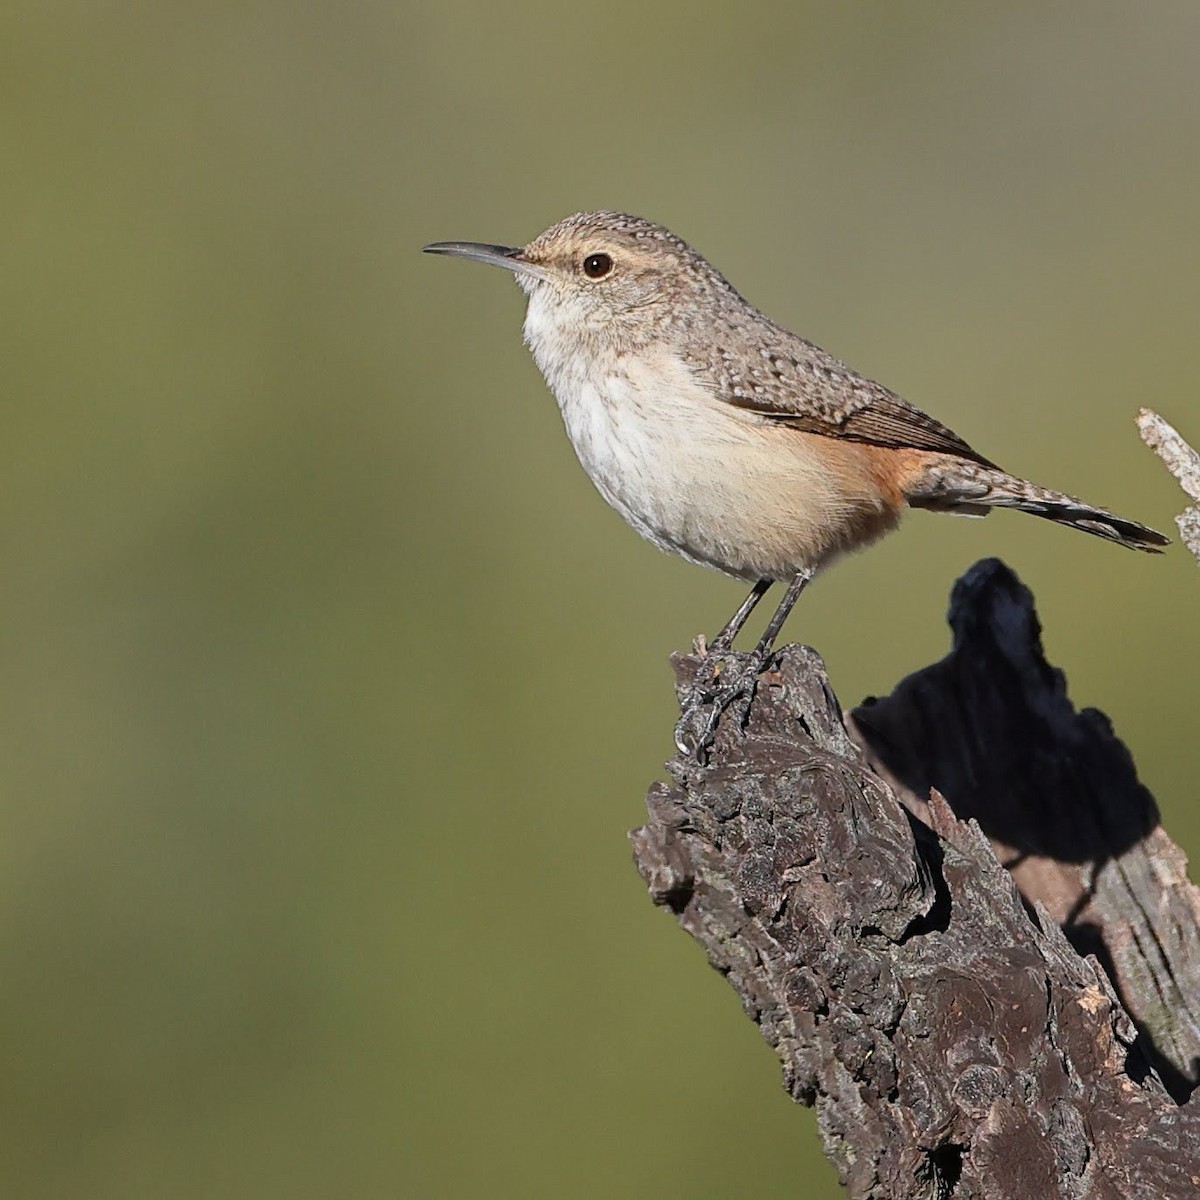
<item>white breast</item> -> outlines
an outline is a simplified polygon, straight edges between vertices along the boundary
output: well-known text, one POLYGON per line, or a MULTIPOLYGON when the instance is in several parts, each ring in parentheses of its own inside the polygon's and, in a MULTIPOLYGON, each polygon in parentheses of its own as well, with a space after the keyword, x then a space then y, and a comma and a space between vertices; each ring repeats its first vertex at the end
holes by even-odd
POLYGON ((767 427, 762 421, 719 400, 705 388, 682 361, 663 347, 626 355, 605 349, 603 338, 583 347, 577 335, 565 335, 556 319, 562 311, 539 303, 533 294, 525 322, 525 338, 560 407, 568 435, 580 461, 602 496, 635 530, 659 547, 742 579, 786 578, 801 567, 814 566, 841 547, 828 537, 847 519, 836 481, 806 435, 767 427))

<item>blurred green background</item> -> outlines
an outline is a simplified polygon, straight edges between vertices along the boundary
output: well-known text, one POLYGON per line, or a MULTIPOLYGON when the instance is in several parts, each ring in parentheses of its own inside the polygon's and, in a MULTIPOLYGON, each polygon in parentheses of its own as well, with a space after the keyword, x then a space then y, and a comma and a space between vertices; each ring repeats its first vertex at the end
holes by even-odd
MULTIPOLYGON (((0 487, 0 740, 3 762, 0 1192, 13 1197, 832 1197, 840 1194, 808 1112, 790 1105, 768 1049, 698 950, 647 902, 624 837, 670 750, 673 701, 665 654, 727 617, 742 588, 655 552, 606 509, 572 458, 555 407, 520 342, 521 295, 502 273, 417 253, 435 238, 521 243, 573 209, 617 206, 663 221, 691 240, 767 311, 931 411, 1004 465, 1167 529, 1183 497, 1135 435, 1133 411, 1148 402, 1200 439, 1198 8, 1193 4, 605 4, 42 3, 12 1, 0 15, 0 290, 4 333, 0 487)), ((1110 712, 1178 839, 1195 854, 1197 569, 1180 550, 1158 562, 1009 513, 979 523, 915 514, 901 534, 822 579, 788 626, 822 651, 847 705, 944 653, 947 589, 976 557, 1001 554, 1037 592, 1051 657, 1067 670, 1075 700, 1110 712)))

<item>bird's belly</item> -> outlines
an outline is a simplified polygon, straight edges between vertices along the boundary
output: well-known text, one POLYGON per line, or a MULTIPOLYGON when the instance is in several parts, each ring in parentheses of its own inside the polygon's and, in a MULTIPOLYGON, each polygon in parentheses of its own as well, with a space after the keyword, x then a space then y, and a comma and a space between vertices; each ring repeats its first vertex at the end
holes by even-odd
POLYGON ((561 404, 568 434, 581 463, 604 498, 638 533, 662 549, 742 579, 787 578, 803 568, 815 568, 848 549, 864 544, 895 523, 896 514, 870 479, 836 441, 766 424, 721 403, 702 391, 650 392, 627 377, 596 386, 586 382, 561 404))

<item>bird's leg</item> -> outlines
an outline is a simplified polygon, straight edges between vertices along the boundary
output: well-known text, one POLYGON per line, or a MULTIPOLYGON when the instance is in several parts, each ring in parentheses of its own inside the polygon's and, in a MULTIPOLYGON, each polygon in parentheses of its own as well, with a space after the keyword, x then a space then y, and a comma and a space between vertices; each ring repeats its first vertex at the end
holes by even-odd
MULTIPOLYGON (((775 642, 788 615, 815 572, 805 568, 795 575, 753 652, 724 664, 705 689, 696 680, 692 698, 682 714, 675 731, 676 744, 684 754, 689 752, 687 737, 701 712, 705 712, 703 722, 695 734, 690 751, 700 758, 713 738, 722 713, 737 700, 745 701, 738 722, 739 729, 744 725, 759 676, 772 656, 775 642)), ((731 629, 730 642, 770 585, 769 579, 758 583, 742 606, 714 641, 714 647, 727 648, 722 641, 731 629)))
MULTIPOLYGON (((675 741, 681 752, 687 752, 686 735, 700 710, 726 691, 731 664, 725 657, 731 651, 733 642, 762 598, 774 583, 774 579, 762 578, 757 581, 750 592, 726 624, 708 645, 693 680, 691 696, 676 726, 675 741)), ((700 754, 711 737, 723 706, 713 707, 706 717, 696 740, 696 751, 700 754)), ((702 639, 697 638, 697 649, 702 643, 702 639)))
POLYGON ((775 581, 766 577, 757 581, 751 591, 727 623, 709 645, 710 651, 722 653, 730 649, 734 640, 759 602, 775 581))
MULTIPOLYGON (((716 637, 704 647, 704 654, 691 685, 691 694, 676 726, 676 745, 685 755, 688 750, 686 742, 690 726, 695 724, 697 714, 708 707, 709 701, 726 689, 716 685, 724 672, 727 681, 731 666, 725 657, 733 647, 733 642, 760 601, 775 581, 763 578, 756 583, 716 637)), ((696 753, 702 752, 707 740, 711 740, 716 720, 721 712, 720 707, 705 715, 700 731, 696 735, 696 753)), ((703 637, 696 637, 697 653, 703 643, 703 637)))
POLYGON ((803 590, 812 579, 814 572, 810 567, 798 572, 790 582, 784 596, 768 624, 754 652, 754 657, 760 660, 759 671, 764 667, 774 648, 774 643, 780 632, 783 625, 803 590))

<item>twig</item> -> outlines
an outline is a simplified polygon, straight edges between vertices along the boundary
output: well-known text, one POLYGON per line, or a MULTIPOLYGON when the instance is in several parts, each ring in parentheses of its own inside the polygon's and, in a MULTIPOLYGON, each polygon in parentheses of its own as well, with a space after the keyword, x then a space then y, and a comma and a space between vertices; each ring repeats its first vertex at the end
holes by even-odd
MULTIPOLYGON (((1151 409, 1141 408, 1137 416, 1137 424, 1143 440, 1160 458, 1188 495, 1195 501, 1200 502, 1200 456, 1169 423, 1151 409)), ((1200 563, 1200 506, 1191 505, 1175 518, 1183 542, 1200 563)))

